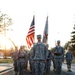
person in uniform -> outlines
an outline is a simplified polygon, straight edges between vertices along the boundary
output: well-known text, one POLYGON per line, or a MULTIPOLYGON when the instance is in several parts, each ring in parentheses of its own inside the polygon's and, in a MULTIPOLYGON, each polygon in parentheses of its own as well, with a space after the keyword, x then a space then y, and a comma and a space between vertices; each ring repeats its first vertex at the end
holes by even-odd
POLYGON ((57 74, 60 74, 61 72, 62 67, 62 63, 64 59, 64 51, 63 47, 60 46, 60 40, 58 40, 57 43, 57 45, 54 49, 54 59, 56 71, 57 74))
POLYGON ((52 57, 53 67, 53 71, 56 71, 55 65, 54 56, 54 48, 53 51, 50 53, 52 53, 52 57))
POLYGON ((30 72, 34 75, 35 71, 34 70, 34 64, 32 54, 33 54, 32 51, 34 50, 31 49, 29 53, 29 62, 30 68, 30 72))
POLYGON ((37 38, 38 42, 34 44, 32 48, 31 49, 31 58, 34 65, 35 73, 35 75, 43 75, 44 73, 44 69, 47 57, 47 51, 48 49, 46 45, 42 42, 41 41, 41 35, 37 35, 37 38))
POLYGON ((26 46, 23 45, 24 50, 26 54, 26 58, 25 56, 26 63, 25 70, 29 70, 27 69, 28 63, 28 58, 29 60, 28 54, 29 56, 26 46))
POLYGON ((19 50, 18 57, 18 65, 19 75, 23 75, 24 73, 24 71, 27 65, 26 60, 27 53, 24 51, 24 47, 22 46, 21 45, 19 50))
MULTIPOLYGON (((50 74, 50 70, 51 64, 52 54, 50 50, 48 49, 48 54, 47 61, 45 67, 46 65, 46 73, 50 74)), ((49 47, 48 43, 47 45, 46 43, 47 48, 49 47)))
POLYGON ((13 63, 15 74, 16 75, 18 74, 18 51, 19 53, 18 48, 16 45, 14 53, 13 51, 13 47, 11 50, 11 55, 13 59, 14 63, 13 63))
POLYGON ((71 51, 70 47, 68 47, 68 52, 66 54, 66 58, 65 56, 66 59, 68 72, 71 72, 71 65, 73 57, 73 55, 71 51))

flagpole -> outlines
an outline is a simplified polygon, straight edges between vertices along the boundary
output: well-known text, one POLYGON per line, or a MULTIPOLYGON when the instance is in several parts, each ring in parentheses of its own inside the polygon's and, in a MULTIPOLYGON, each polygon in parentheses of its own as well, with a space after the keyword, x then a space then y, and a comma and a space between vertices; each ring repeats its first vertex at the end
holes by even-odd
MULTIPOLYGON (((33 14, 34 24, 35 24, 35 12, 33 12, 33 14)), ((34 39, 33 46, 35 43, 35 32, 34 34, 34 39)), ((35 29, 33 30, 35 31, 35 29)), ((35 25, 34 25, 34 26, 35 26, 35 25)))
MULTIPOLYGON (((33 15, 34 23, 35 25, 35 15, 33 15)), ((35 32, 34 34, 34 43, 32 44, 35 44, 35 32)), ((35 31, 35 29, 33 30, 35 31)))

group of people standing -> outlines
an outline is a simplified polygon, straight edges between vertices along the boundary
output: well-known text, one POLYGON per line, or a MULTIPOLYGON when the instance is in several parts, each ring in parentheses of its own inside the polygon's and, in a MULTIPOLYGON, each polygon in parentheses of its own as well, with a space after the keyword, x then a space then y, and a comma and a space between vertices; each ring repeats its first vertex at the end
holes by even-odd
MULTIPOLYGON (((53 71, 54 71, 58 74, 60 74, 62 70, 62 63, 64 60, 64 51, 63 47, 60 46, 60 40, 57 41, 57 43, 56 48, 55 46, 53 52, 52 52, 48 49, 49 45, 47 44, 43 44, 45 43, 41 42, 41 35, 37 35, 37 43, 34 44, 29 53, 28 54, 24 48, 24 46, 21 46, 19 50, 16 48, 16 50, 13 54, 12 52, 12 57, 14 61, 14 67, 15 75, 17 75, 17 74, 19 71, 19 75, 23 75, 21 74, 20 73, 20 72, 26 69, 27 69, 28 60, 29 60, 30 68, 30 69, 32 73, 32 74, 37 75, 44 75, 44 73, 46 73, 50 74, 51 60, 53 61, 53 69, 54 67, 53 71)), ((71 71, 71 65, 72 59, 73 57, 71 52, 69 51, 70 52, 66 53, 66 59, 68 66, 67 64, 68 71, 71 71)))

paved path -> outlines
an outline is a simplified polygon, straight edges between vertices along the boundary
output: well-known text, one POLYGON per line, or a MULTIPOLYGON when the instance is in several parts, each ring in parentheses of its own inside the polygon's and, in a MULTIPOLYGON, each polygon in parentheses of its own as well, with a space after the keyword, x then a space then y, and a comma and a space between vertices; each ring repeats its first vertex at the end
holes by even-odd
POLYGON ((0 63, 0 73, 10 69, 13 68, 13 64, 8 63, 4 64, 6 63, 0 63))
MULTIPOLYGON (((66 64, 63 64, 62 69, 62 73, 59 75, 75 75, 75 64, 72 64, 72 72, 67 72, 67 68, 66 64)), ((1 66, 3 67, 4 66, 4 69, 6 69, 6 66, 8 68, 12 67, 12 64, 6 64, 2 65, 0 65, 0 71, 1 69, 2 71, 1 66)), ((5 74, 0 74, 3 75, 14 75, 14 71, 12 70, 11 70, 5 74)), ((51 64, 51 69, 50 75, 56 75, 56 73, 52 71, 53 70, 53 66, 51 64)), ((33 75, 28 71, 27 71, 23 74, 26 75, 33 75)), ((49 74, 44 74, 47 75, 49 74)))

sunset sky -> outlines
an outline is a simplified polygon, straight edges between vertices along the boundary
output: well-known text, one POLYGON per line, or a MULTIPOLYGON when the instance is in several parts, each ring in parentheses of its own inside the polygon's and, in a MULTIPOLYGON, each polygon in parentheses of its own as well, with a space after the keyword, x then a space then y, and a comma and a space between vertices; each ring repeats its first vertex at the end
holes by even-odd
POLYGON ((9 37, 14 41, 16 45, 26 45, 26 41, 25 39, 29 29, 31 23, 33 18, 33 15, 35 15, 35 37, 36 39, 36 35, 39 34, 43 35, 44 28, 45 26, 46 19, 47 15, 49 17, 48 20, 49 29, 48 34, 49 32, 48 37, 48 42, 50 46, 50 47, 54 47, 55 45, 55 41, 57 40, 61 40, 61 45, 63 45, 68 41, 71 39, 71 32, 73 31, 73 27, 75 22, 75 0, 0 0, 0 10, 1 12, 6 14, 10 17, 11 17, 13 21, 13 26, 12 24, 13 31, 9 32, 7 35, 7 37, 9 37))

